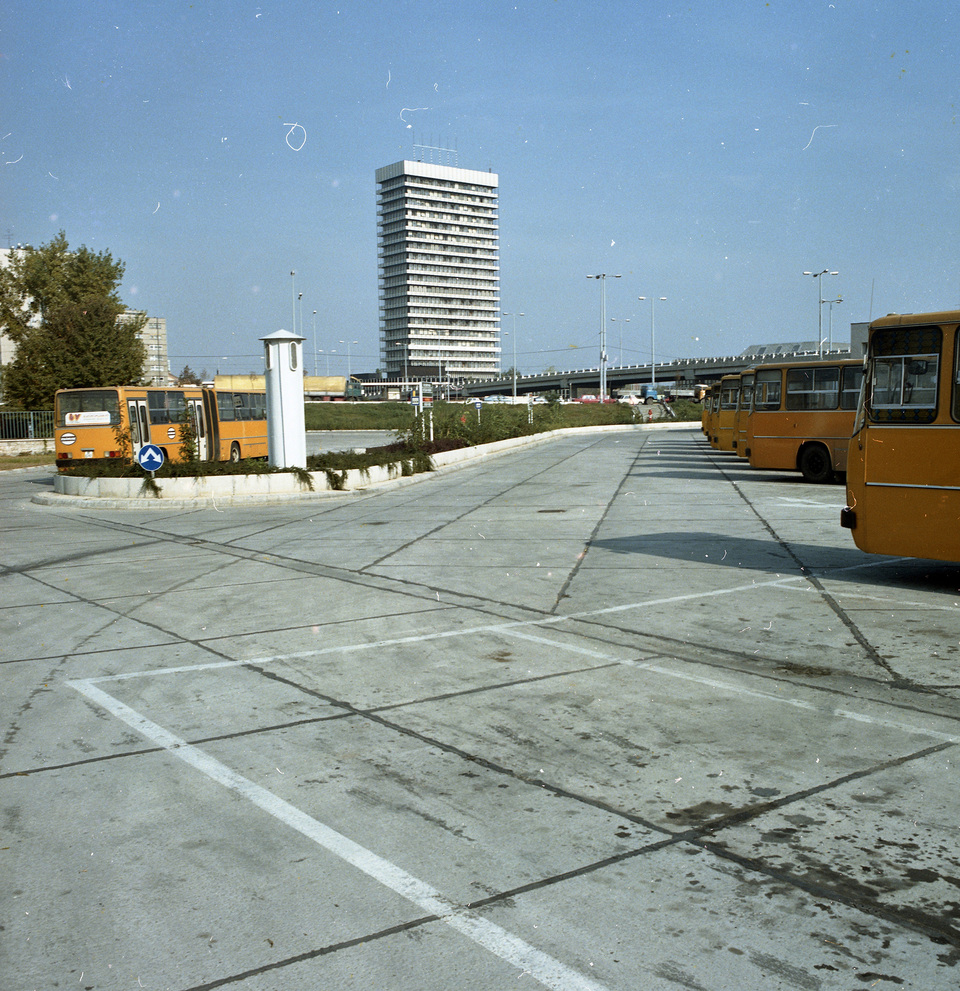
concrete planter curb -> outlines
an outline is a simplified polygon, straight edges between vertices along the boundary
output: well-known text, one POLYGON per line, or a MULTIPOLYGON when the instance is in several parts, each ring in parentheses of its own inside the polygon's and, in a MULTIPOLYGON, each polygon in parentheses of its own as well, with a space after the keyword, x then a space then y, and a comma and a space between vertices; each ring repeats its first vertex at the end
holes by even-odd
POLYGON ((426 481, 435 474, 460 468, 477 460, 548 442, 563 436, 610 432, 630 432, 697 427, 695 422, 568 428, 441 453, 432 457, 434 471, 404 476, 399 464, 347 471, 342 489, 332 489, 325 471, 311 472, 312 490, 290 472, 259 475, 192 476, 157 480, 158 495, 146 488, 143 478, 95 478, 54 475, 54 492, 35 495, 32 500, 36 504, 107 509, 179 508, 226 505, 255 505, 365 493, 370 488, 426 481))

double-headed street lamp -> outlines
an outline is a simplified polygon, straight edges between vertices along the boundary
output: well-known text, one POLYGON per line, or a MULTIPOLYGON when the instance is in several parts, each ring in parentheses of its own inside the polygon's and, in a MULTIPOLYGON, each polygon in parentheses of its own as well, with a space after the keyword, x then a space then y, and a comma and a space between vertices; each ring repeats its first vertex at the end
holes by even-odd
POLYGON ((318 352, 326 355, 326 374, 329 378, 330 372, 330 355, 339 353, 335 349, 333 350, 328 349, 326 350, 322 349, 318 352))
POLYGON ((502 311, 502 316, 512 316, 513 320, 513 384, 512 394, 515 402, 517 394, 517 378, 516 355, 516 316, 524 317, 524 312, 512 312, 502 311))
POLYGON ((828 353, 832 348, 832 308, 834 304, 839 304, 843 302, 842 296, 837 298, 823 301, 829 304, 828 339, 828 353))
MULTIPOLYGON (((649 297, 651 304, 651 385, 656 385, 655 370, 655 303, 656 299, 666 301, 667 297, 649 297)), ((637 298, 642 301, 648 299, 648 297, 640 296, 637 298)))
POLYGON ((350 341, 339 340, 339 343, 347 345, 347 352, 348 362, 347 366, 348 374, 347 376, 348 384, 351 377, 351 346, 357 344, 358 340, 350 341))
POLYGON ((822 275, 838 275, 839 271, 829 270, 823 270, 819 272, 804 271, 802 274, 820 280, 817 284, 818 288, 818 351, 821 358, 823 354, 822 343, 823 345, 822 324, 822 306, 825 301, 823 297, 822 287, 822 275))
POLYGON ((605 281, 607 277, 616 278, 622 278, 619 274, 609 276, 605 273, 594 275, 587 275, 586 277, 600 280, 601 288, 601 318, 600 341, 600 392, 599 399, 602 404, 606 399, 606 366, 607 362, 606 343, 606 316, 605 293, 605 281))

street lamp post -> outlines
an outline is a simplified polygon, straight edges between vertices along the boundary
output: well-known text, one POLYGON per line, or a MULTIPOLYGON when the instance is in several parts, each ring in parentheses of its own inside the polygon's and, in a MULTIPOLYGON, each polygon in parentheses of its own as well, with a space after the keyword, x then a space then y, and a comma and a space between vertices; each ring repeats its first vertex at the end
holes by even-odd
POLYGON ((350 341, 339 340, 339 344, 345 344, 347 347, 348 367, 347 365, 348 375, 347 374, 348 385, 352 374, 351 367, 351 346, 357 344, 358 340, 350 341))
MULTIPOLYGON (((620 321, 621 325, 619 329, 619 358, 618 367, 623 368, 623 329, 622 324, 625 323, 630 322, 630 318, 625 318, 620 321)), ((610 322, 617 322, 617 318, 610 318, 610 322)))
POLYGON ((818 272, 804 271, 802 274, 806 276, 810 276, 815 279, 821 279, 817 284, 818 290, 818 349, 819 355, 821 358, 823 354, 822 345, 823 341, 822 328, 822 306, 824 302, 822 289, 822 276, 826 274, 833 275, 838 275, 839 271, 825 270, 818 272))
POLYGON ((843 302, 842 296, 836 299, 825 301, 829 304, 828 341, 828 353, 832 348, 832 308, 834 304, 839 304, 843 302))
POLYGON ((516 316, 524 317, 524 312, 512 312, 502 311, 502 316, 512 316, 513 320, 513 382, 512 395, 515 403, 517 396, 517 374, 516 359, 517 355, 516 346, 516 316))
POLYGON ((607 277, 616 278, 622 278, 619 274, 609 276, 605 273, 594 275, 589 275, 585 277, 600 280, 601 288, 601 319, 600 342, 600 394, 599 399, 602 404, 606 399, 606 365, 607 361, 606 346, 606 324, 605 281, 607 277))
MULTIPOLYGON (((655 370, 655 303, 656 299, 666 301, 667 297, 649 297, 651 304, 651 385, 656 385, 655 370)), ((637 298, 642 301, 648 299, 648 297, 640 296, 637 298)))
POLYGON ((317 364, 318 358, 316 324, 316 319, 317 311, 313 309, 313 328, 314 350, 314 376, 316 377, 318 374, 317 364))
POLYGON ((291 269, 290 276, 291 274, 292 304, 292 323, 294 334, 296 331, 296 302, 295 279, 295 271, 291 269))
MULTIPOLYGON (((299 312, 300 322, 300 336, 303 336, 303 330, 302 307, 302 298, 303 294, 301 291, 298 295, 299 312)), ((294 327, 294 331, 296 334, 296 324, 294 327)))

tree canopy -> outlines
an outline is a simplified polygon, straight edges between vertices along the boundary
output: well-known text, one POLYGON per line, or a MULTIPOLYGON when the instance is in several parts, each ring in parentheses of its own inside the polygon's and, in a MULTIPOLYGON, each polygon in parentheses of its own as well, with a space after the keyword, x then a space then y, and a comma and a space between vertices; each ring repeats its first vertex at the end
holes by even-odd
POLYGON ((178 386, 195 385, 201 385, 208 377, 206 369, 203 369, 199 374, 194 372, 187 363, 176 379, 178 386))
POLYGON ((147 315, 120 321, 125 308, 118 291, 125 267, 121 261, 115 261, 108 250, 96 254, 85 247, 70 250, 63 230, 47 244, 13 251, 7 268, 0 270, 0 325, 17 346, 16 358, 4 371, 4 399, 8 405, 21 408, 52 408, 54 391, 61 388, 130 384, 140 381, 145 353, 139 334, 147 315))

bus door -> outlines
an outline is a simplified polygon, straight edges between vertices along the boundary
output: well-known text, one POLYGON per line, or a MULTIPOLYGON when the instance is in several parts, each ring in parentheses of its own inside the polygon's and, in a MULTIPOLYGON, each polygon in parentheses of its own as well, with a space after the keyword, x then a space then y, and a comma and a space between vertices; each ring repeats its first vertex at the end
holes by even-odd
POLYGON ((146 399, 129 399, 127 403, 130 429, 130 436, 132 452, 132 456, 135 460, 142 445, 150 443, 150 435, 146 399))
POLYGON ((204 414, 202 398, 187 400, 189 410, 190 420, 193 426, 196 438, 197 454, 198 460, 203 461, 208 460, 208 450, 206 424, 206 419, 204 414))

